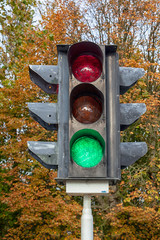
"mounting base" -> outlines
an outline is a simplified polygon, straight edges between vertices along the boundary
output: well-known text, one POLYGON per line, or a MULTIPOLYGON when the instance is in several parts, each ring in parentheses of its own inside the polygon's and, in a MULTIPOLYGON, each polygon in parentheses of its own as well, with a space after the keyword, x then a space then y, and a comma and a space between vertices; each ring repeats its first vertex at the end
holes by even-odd
POLYGON ((75 180, 77 181, 71 180, 67 180, 66 183, 66 193, 73 196, 83 196, 87 194, 88 195, 105 195, 109 193, 109 182, 105 180, 98 181, 92 180, 75 180))

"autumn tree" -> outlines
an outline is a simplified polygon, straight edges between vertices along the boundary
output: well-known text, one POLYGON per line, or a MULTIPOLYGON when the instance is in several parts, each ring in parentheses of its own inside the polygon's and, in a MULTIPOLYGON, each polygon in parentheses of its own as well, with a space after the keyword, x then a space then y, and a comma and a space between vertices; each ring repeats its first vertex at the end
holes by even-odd
POLYGON ((33 20, 34 11, 33 10, 35 6, 36 1, 27 0, 23 1, 19 0, 2 0, 0 4, 0 8, 1 10, 0 15, 0 19, 1 47, 1 61, 2 63, 0 73, 0 78, 5 79, 5 83, 11 84, 11 81, 7 81, 6 77, 8 76, 8 79, 14 79, 16 76, 15 71, 16 73, 16 60, 20 59, 20 53, 19 49, 21 45, 24 41, 25 35, 25 31, 32 22, 33 20))
MULTIPOLYGON (((2 0, 0 3, 0 37, 1 41, 0 48, 0 57, 1 61, 0 70, 0 87, 3 87, 7 89, 13 87, 15 82, 16 75, 15 74, 16 70, 15 65, 15 59, 20 58, 18 50, 21 44, 24 39, 24 34, 25 30, 29 25, 32 21, 33 17, 33 13, 31 10, 35 3, 34 1, 8 1, 2 0)), ((0 203, 0 223, 1 221, 0 232, 3 234, 8 228, 13 226, 16 221, 17 212, 11 213, 7 207, 7 203, 0 203)), ((6 155, 5 155, 4 151, 0 151, 0 160, 1 164, 0 173, 2 173, 0 179, 0 192, 9 193, 9 187, 8 182, 13 178, 13 176, 9 177, 7 175, 8 169, 7 165, 10 165, 10 158, 7 159, 6 155), (5 179, 4 175, 7 176, 5 179)), ((6 128, 5 121, 2 120, 0 124, 1 126, 0 143, 3 148, 6 143, 10 138, 10 134, 7 133, 6 128)), ((5 111, 3 109, 3 104, 2 102, 6 100, 2 91, 0 94, 0 106, 2 117, 6 114, 6 117, 9 121, 9 109, 5 111)))

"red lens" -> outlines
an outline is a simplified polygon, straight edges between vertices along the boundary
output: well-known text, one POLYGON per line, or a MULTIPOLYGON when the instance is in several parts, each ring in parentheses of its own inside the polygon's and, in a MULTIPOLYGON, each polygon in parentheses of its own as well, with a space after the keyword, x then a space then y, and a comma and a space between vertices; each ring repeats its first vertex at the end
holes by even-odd
POLYGON ((82 123, 89 124, 89 123, 93 123, 99 119, 102 113, 102 104, 100 100, 96 97, 88 96, 81 96, 75 100, 73 104, 72 113, 76 120, 82 123))
POLYGON ((96 80, 101 76, 102 70, 102 65, 99 59, 96 57, 92 55, 82 55, 78 57, 77 57, 73 63, 72 66, 72 71, 75 78, 81 82, 92 82, 96 80))

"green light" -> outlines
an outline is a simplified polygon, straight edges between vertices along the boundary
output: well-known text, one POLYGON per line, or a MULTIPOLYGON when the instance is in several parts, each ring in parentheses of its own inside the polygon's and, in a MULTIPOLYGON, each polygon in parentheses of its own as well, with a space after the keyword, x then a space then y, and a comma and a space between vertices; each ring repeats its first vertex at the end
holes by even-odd
POLYGON ((103 156, 104 148, 103 143, 104 141, 100 134, 94 130, 89 129, 86 129, 78 131, 75 135, 74 135, 72 140, 71 141, 71 155, 74 162, 78 165, 85 168, 90 168, 96 166, 102 160, 103 156))

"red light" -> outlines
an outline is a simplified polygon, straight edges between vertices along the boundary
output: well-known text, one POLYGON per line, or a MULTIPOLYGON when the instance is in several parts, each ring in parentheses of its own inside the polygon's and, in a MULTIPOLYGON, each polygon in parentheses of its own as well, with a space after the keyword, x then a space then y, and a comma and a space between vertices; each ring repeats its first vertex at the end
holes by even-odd
POLYGON ((96 97, 88 96, 81 96, 75 100, 73 104, 72 113, 76 120, 82 123, 83 123, 87 124, 96 122, 100 117, 102 113, 102 104, 100 100, 96 97))
POLYGON ((81 82, 92 82, 96 80, 101 76, 102 70, 102 65, 99 59, 96 57, 92 55, 82 55, 78 57, 77 57, 73 63, 72 66, 72 71, 75 78, 81 82))

